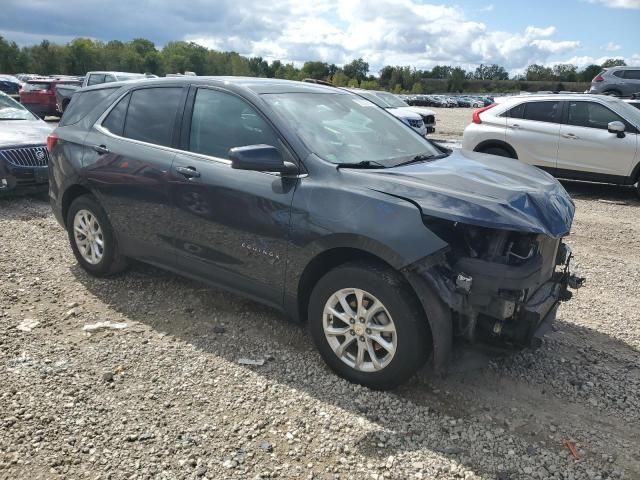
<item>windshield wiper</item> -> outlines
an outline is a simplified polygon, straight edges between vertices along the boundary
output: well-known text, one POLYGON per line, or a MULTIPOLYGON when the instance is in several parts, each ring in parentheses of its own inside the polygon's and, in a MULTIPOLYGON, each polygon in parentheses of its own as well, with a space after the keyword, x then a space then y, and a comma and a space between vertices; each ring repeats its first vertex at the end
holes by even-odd
POLYGON ((27 119, 19 118, 0 118, 0 121, 16 121, 25 120, 27 119))
POLYGON ((336 168, 354 168, 367 169, 386 168, 386 166, 378 162, 369 160, 366 160, 358 162, 352 163, 347 162, 341 163, 336 163, 336 168))
POLYGON ((414 163, 424 162, 444 158, 450 155, 448 153, 443 153, 439 154, 433 154, 429 155, 421 154, 414 156, 411 160, 394 165, 394 167, 406 165, 414 163))

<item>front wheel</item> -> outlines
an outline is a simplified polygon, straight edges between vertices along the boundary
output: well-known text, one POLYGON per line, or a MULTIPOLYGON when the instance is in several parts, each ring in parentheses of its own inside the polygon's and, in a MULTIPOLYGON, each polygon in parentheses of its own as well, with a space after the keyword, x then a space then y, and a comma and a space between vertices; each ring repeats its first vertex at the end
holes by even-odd
POLYGON ((313 340, 326 363, 339 375, 352 382, 382 390, 391 389, 406 381, 423 365, 431 351, 431 341, 424 312, 408 284, 399 273, 388 267, 371 263, 356 262, 339 266, 325 275, 317 284, 312 293, 309 305, 309 327, 313 340))
POLYGON ((120 255, 113 230, 106 213, 95 198, 90 195, 83 195, 73 201, 68 212, 66 224, 70 243, 75 256, 82 267, 89 273, 98 277, 111 275, 122 271, 126 266, 126 258, 120 255))

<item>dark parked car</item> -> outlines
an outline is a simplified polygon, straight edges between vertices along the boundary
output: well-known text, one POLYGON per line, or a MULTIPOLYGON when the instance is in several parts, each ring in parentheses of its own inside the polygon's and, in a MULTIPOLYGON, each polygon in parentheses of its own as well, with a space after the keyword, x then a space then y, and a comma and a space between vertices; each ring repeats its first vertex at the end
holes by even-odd
POLYGON ((22 82, 14 76, 0 74, 0 91, 14 98, 19 98, 19 91, 22 85, 22 82))
POLYGON ((48 152, 46 148, 47 135, 53 130, 46 123, 36 117, 20 104, 5 94, 0 93, 0 195, 10 192, 30 190, 35 190, 46 186, 48 181, 48 152))
POLYGON ((562 240, 570 231, 575 206, 562 186, 547 173, 519 162, 476 153, 444 151, 369 102, 345 90, 313 84, 270 79, 222 77, 183 77, 90 87, 77 92, 48 143, 51 150, 50 201, 57 220, 66 229, 77 261, 90 275, 103 276, 122 271, 131 257, 228 289, 273 306, 308 324, 314 342, 330 367, 348 380, 384 390, 405 381, 430 357, 439 372, 446 368, 454 336, 516 346, 534 343, 554 319, 559 302, 572 296, 567 287, 581 282, 568 271, 572 253, 562 240))

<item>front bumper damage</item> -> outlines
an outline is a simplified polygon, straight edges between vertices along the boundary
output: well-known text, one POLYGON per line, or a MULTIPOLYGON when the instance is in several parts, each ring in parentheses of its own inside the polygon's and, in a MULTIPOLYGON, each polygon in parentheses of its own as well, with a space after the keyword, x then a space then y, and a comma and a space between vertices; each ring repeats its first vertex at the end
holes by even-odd
POLYGON ((573 256, 569 247, 560 240, 540 235, 538 252, 524 261, 514 265, 464 256, 453 259, 450 252, 442 252, 410 266, 405 273, 420 297, 420 288, 427 288, 436 294, 450 312, 449 318, 441 323, 451 323, 451 332, 447 332, 445 326, 430 325, 434 338, 434 345, 438 342, 446 342, 439 352, 434 350, 435 369, 445 370, 449 355, 446 336, 460 337, 470 342, 482 341, 502 346, 515 347, 539 346, 542 336, 550 329, 560 303, 573 297, 570 288, 577 289, 584 283, 584 279, 572 272, 573 256))

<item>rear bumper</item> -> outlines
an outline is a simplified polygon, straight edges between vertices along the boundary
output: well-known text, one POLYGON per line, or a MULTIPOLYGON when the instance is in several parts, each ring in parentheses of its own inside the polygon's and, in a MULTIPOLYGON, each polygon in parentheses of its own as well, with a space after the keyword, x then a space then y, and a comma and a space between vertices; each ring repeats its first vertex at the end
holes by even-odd
POLYGON ((25 107, 30 111, 35 114, 39 116, 57 116, 58 112, 55 104, 26 103, 23 103, 24 107, 25 107))
POLYGON ((20 167, 9 164, 7 162, 0 160, 0 194, 24 190, 45 190, 48 184, 48 167, 20 167))

